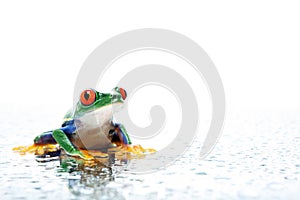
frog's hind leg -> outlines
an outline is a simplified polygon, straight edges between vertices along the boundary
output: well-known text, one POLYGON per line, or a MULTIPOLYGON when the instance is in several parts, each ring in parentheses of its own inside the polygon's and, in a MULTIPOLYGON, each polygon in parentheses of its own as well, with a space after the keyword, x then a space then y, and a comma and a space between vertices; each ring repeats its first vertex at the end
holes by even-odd
POLYGON ((33 145, 25 146, 21 146, 13 148, 13 151, 17 152, 23 155, 27 153, 36 153, 34 154, 40 157, 45 156, 52 157, 56 156, 60 154, 60 151, 57 144, 52 135, 52 131, 47 131, 49 132, 45 132, 39 135, 34 139, 34 143, 33 145))
POLYGON ((35 154, 38 157, 36 158, 42 159, 46 158, 59 156, 61 151, 60 150, 53 136, 53 131, 47 131, 49 132, 45 132, 37 136, 34 140, 34 146, 36 147, 35 154))
POLYGON ((57 143, 53 136, 53 131, 47 131, 49 132, 45 132, 41 134, 36 137, 35 136, 34 143, 34 144, 39 145, 55 144, 57 144, 57 143))

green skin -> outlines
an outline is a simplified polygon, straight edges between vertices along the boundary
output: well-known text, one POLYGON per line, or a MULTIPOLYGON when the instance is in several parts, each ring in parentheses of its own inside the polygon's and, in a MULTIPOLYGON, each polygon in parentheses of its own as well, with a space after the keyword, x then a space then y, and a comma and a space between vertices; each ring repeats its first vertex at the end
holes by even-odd
POLYGON ((115 87, 111 93, 101 93, 92 89, 96 94, 94 102, 89 105, 85 105, 79 100, 76 105, 74 112, 70 111, 65 115, 64 121, 62 128, 56 129, 55 130, 43 133, 34 139, 34 144, 43 144, 56 143, 60 145, 60 147, 64 149, 66 153, 72 156, 78 156, 84 159, 86 158, 82 152, 77 148, 88 149, 101 149, 115 146, 112 142, 112 138, 117 138, 122 145, 132 144, 124 126, 113 122, 113 111, 121 106, 124 102, 124 98, 121 93, 119 87, 115 87), (65 127, 64 124, 69 124, 65 127))

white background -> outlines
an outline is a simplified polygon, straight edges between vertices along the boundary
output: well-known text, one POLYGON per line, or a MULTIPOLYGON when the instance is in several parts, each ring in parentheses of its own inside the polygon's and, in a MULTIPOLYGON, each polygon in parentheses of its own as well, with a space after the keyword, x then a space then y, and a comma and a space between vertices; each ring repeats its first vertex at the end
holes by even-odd
POLYGON ((223 80, 227 99, 227 112, 235 110, 299 108, 300 62, 299 56, 300 50, 300 4, 296 1, 205 1, 190 1, 186 2, 153 0, 148 2, 134 1, 91 1, 85 2, 73 1, 0 1, 0 88, 1 94, 0 103, 7 105, 14 103, 25 105, 37 104, 42 105, 54 105, 62 112, 72 104, 72 97, 75 80, 82 64, 88 55, 99 45, 104 41, 117 34, 134 29, 143 28, 161 28, 168 29, 182 33, 198 43, 209 55, 214 62, 223 80))

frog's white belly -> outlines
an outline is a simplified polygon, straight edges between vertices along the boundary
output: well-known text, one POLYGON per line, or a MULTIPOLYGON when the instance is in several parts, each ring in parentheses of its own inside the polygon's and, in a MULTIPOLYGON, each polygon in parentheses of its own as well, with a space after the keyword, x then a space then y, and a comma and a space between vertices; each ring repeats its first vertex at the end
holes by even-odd
MULTIPOLYGON (((110 130, 115 129, 111 122, 113 114, 113 110, 112 105, 107 105, 109 106, 102 107, 94 111, 87 113, 82 116, 75 118, 76 132, 77 132, 72 141, 74 145, 80 148, 89 149, 101 149, 106 148, 111 145, 111 140, 108 136, 110 130)), ((115 109, 116 104, 113 108, 115 109)))

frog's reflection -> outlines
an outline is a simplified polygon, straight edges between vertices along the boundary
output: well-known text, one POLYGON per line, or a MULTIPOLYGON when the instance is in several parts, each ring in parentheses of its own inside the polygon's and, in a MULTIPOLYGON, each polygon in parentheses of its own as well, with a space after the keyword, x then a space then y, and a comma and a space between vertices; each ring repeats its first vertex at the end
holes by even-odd
POLYGON ((107 157, 100 157, 91 161, 88 161, 72 157, 62 154, 59 159, 60 161, 60 165, 58 173, 68 173, 68 185, 69 189, 75 196, 86 197, 99 197, 103 198, 104 196, 111 200, 111 198, 118 199, 125 199, 121 193, 120 188, 112 187, 108 185, 113 182, 114 182, 116 177, 121 171, 125 169, 128 162, 126 155, 123 155, 120 159, 120 156, 117 156, 115 152, 107 153, 107 157))

